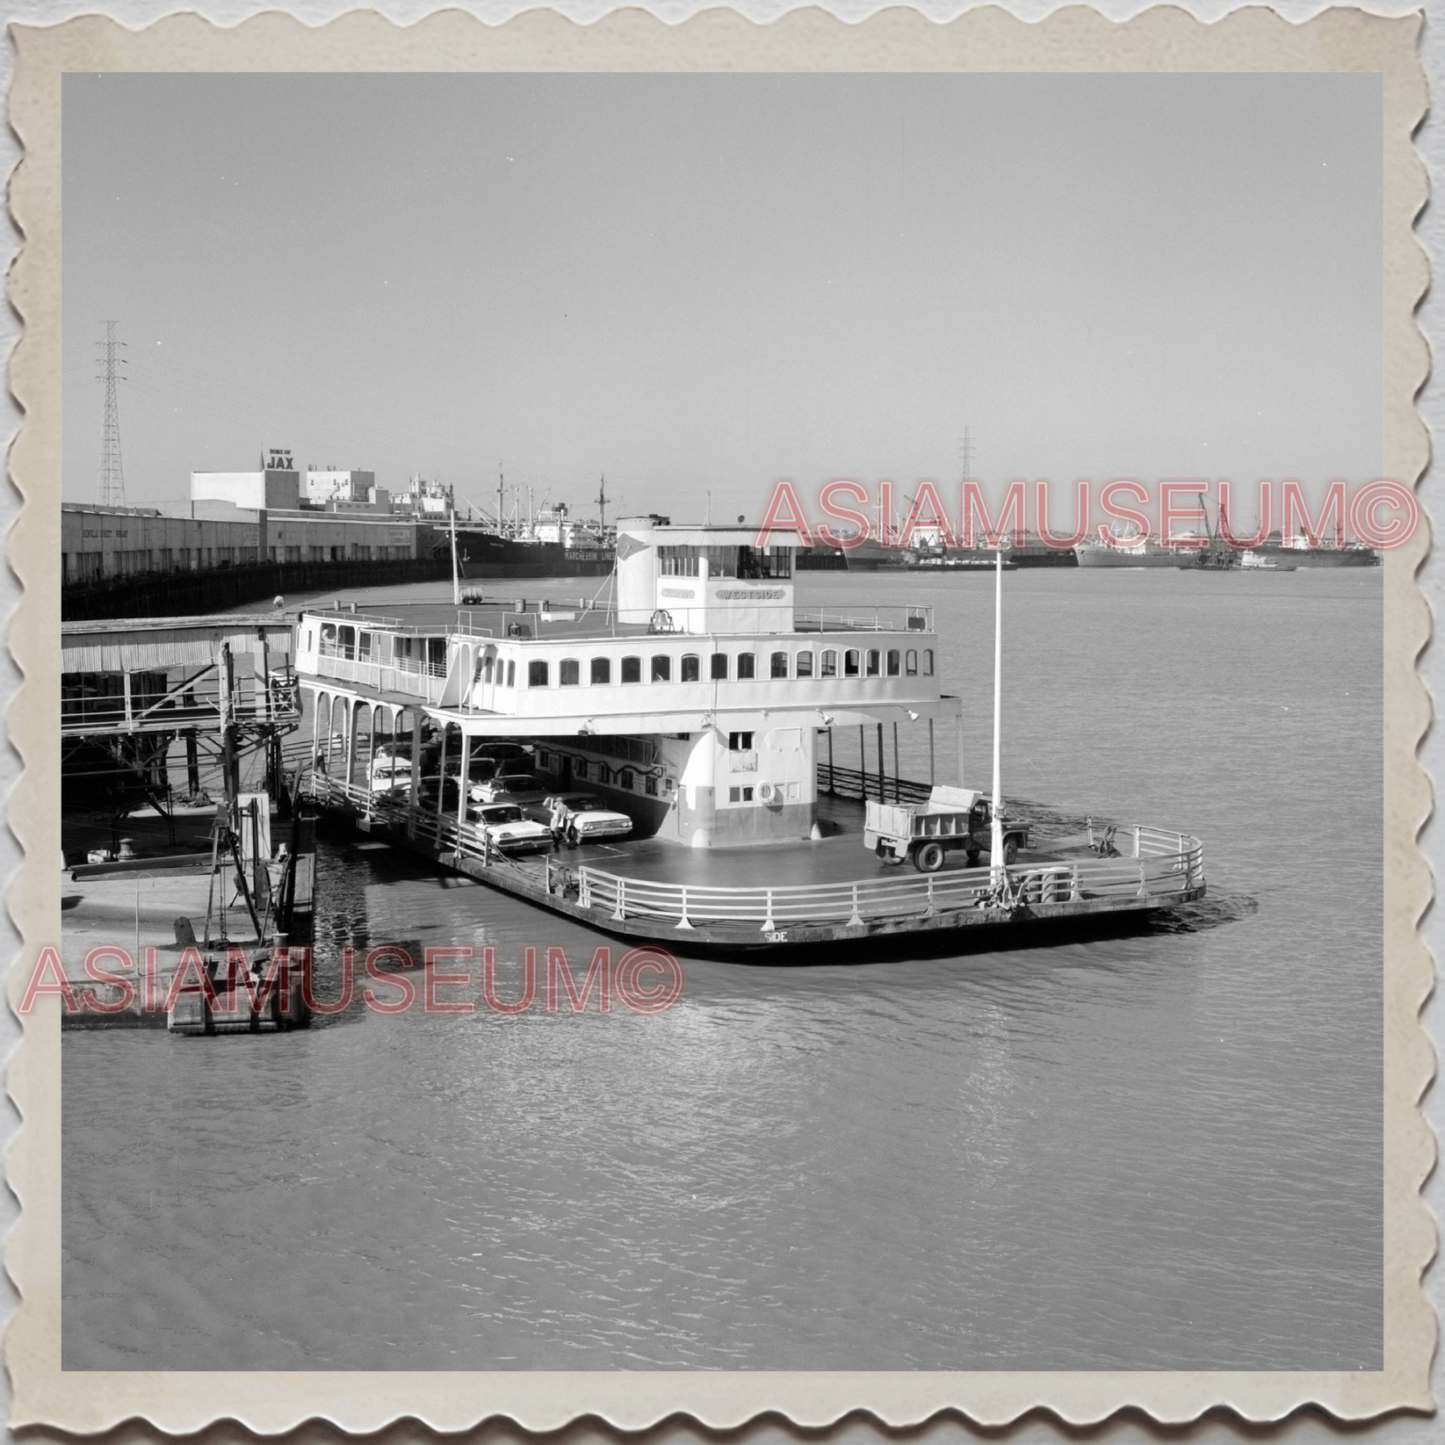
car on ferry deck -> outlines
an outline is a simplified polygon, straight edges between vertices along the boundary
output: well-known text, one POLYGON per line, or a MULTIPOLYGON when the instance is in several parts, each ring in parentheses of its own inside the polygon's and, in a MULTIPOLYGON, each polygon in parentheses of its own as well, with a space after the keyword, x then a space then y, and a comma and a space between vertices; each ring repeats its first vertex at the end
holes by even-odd
POLYGON ((523 771, 514 766, 499 771, 470 794, 474 798, 480 793, 480 803, 508 802, 523 805, 539 803, 547 796, 545 787, 530 769, 523 771))
POLYGON ((564 838, 571 846, 605 837, 622 837, 632 833, 633 821, 627 814, 606 808, 603 802, 595 795, 583 792, 550 795, 543 800, 542 807, 548 817, 552 834, 564 838))
POLYGON ((546 826, 524 816, 521 807, 514 803, 495 803, 469 809, 469 816, 482 828, 490 845, 505 853, 532 852, 550 850, 554 844, 552 832, 546 826))

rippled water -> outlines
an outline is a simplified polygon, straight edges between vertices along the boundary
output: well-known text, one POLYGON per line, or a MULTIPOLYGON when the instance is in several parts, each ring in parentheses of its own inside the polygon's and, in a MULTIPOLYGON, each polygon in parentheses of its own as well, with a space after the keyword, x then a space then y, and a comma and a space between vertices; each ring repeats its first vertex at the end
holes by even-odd
MULTIPOLYGON (((1249 576, 1145 572, 1011 573, 1006 582, 1005 789, 1015 796, 1188 830, 1204 837, 1211 898, 1181 927, 1144 936, 995 954, 794 968, 686 960, 685 995, 669 1013, 377 1015, 357 1010, 304 1034, 181 1041, 156 1032, 68 1033, 64 1040, 64 1360, 66 1368, 200 1368, 1375 1369, 1382 1363, 1381 1064, 1381 574, 1372 570, 1249 576)), ((598 936, 374 844, 330 841, 322 855, 323 934, 335 941, 495 944, 504 996, 516 993, 523 946, 565 946, 579 977, 598 936)), ((798 589, 807 603, 926 600, 941 608, 946 689, 968 699, 968 781, 987 772, 992 588, 988 578, 847 578, 813 574, 798 589)), ((927 756, 921 739, 904 739, 906 772, 927 756)))

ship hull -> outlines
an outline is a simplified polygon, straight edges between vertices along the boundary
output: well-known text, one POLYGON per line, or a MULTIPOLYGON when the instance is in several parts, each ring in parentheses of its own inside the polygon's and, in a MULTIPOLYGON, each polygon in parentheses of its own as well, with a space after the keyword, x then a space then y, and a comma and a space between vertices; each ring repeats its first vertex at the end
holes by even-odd
POLYGON ((1360 567, 1380 566, 1380 556, 1368 548, 1347 547, 1343 548, 1293 548, 1267 543, 1251 550, 1257 556, 1278 562, 1281 569, 1287 566, 1302 569, 1360 567))
POLYGON ((1105 568, 1126 569, 1149 568, 1177 568, 1194 560, 1195 553, 1184 553, 1149 541, 1142 550, 1118 550, 1097 544, 1077 547, 1075 551, 1078 566, 1082 568, 1105 568))
MULTIPOLYGON (((610 574, 614 564, 612 553, 586 554, 570 550, 560 543, 544 542, 525 542, 484 532, 465 532, 459 529, 456 540, 459 575, 466 581, 559 577, 601 577, 610 574)), ((449 538, 437 551, 450 551, 449 538)))

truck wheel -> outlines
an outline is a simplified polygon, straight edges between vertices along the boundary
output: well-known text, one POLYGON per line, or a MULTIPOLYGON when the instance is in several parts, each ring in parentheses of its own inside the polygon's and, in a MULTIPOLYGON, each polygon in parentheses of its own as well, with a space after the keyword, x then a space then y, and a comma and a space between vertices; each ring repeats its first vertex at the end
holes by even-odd
POLYGON ((1011 865, 1016 861, 1018 854, 1018 840, 1016 836, 1009 836, 1004 839, 1003 852, 1003 861, 1005 865, 1011 865))
POLYGON ((926 842, 915 850, 913 862, 917 870, 924 873, 937 872, 942 868, 945 854, 942 845, 936 842, 926 842))
POLYGON ((976 850, 967 850, 965 856, 967 867, 973 868, 979 866, 980 853, 976 850))

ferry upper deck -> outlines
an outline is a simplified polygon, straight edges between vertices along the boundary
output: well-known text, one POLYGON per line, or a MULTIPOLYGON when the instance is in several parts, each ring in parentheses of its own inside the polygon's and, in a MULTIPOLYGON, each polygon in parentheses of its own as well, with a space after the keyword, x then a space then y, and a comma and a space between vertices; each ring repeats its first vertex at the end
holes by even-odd
POLYGON ((836 726, 957 720, 960 702, 939 692, 936 634, 932 608, 905 605, 811 612, 795 609, 791 567, 798 534, 779 528, 763 544, 742 527, 679 527, 648 517, 619 523, 615 596, 599 606, 584 599, 501 599, 458 606, 428 603, 377 610, 355 605, 305 609, 297 625, 296 673, 315 698, 320 765, 360 786, 381 739, 414 734, 414 785, 422 782, 422 735, 438 728, 455 737, 461 754, 489 738, 549 739, 562 785, 595 788, 634 816, 640 836, 669 835, 697 846, 810 837, 816 819, 815 736, 836 726))

